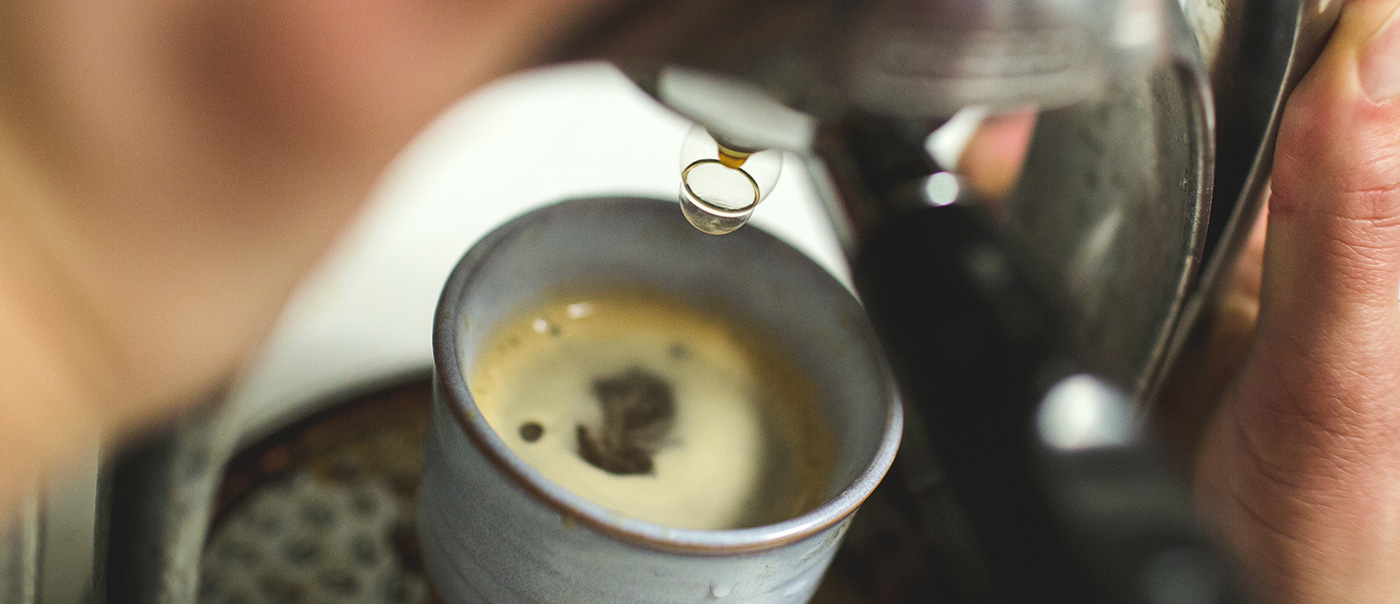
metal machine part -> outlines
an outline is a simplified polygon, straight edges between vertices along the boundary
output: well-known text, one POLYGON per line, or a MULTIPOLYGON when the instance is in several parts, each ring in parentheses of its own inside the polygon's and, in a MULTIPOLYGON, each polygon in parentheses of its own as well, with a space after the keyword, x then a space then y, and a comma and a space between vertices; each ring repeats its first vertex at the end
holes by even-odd
POLYGON ((431 388, 424 373, 416 373, 359 395, 350 396, 325 410, 295 421, 234 455, 220 485, 214 517, 202 529, 207 538, 199 558, 199 604, 286 604, 326 602, 412 604, 432 602, 417 547, 414 507, 421 470, 425 430, 431 388))
POLYGON ((1094 570, 1092 589, 1111 602, 1196 603, 1242 602, 1241 592, 1227 564, 1196 528, 1190 500, 1167 465, 1161 463, 1136 417, 1136 402, 1097 378, 1075 374, 1056 383, 1045 394, 1036 411, 1034 459, 1043 490, 1077 565, 1094 570), (1105 497, 1106 485, 1112 485, 1113 497, 1105 497))
POLYGON ((1131 401, 1096 378, 1076 376, 1081 366, 1065 347, 1063 319, 1070 316, 1030 278, 1034 253, 1002 236, 972 207, 953 204, 910 210, 881 228, 856 260, 856 282, 878 331, 882 333, 910 410, 906 433, 921 433, 911 441, 930 443, 927 450, 902 451, 901 463, 916 472, 935 466, 943 476, 914 485, 925 516, 943 517, 948 524, 966 523, 972 533, 953 537, 951 547, 975 551, 982 561, 963 573, 971 578, 961 602, 1150 602, 1157 562, 1188 551, 1193 564, 1171 576, 1212 586, 1205 602, 1243 602, 1241 594, 1230 584, 1225 563, 1209 549, 1195 527, 1191 508, 1183 490, 1137 429, 1131 401), (1087 411, 1090 422, 1074 415, 1087 411))
POLYGON ((686 4, 644 11, 632 21, 670 28, 665 40, 630 43, 626 34, 600 48, 660 102, 703 124, 718 140, 748 148, 780 148, 800 154, 807 163, 849 258, 854 256, 884 221, 919 200, 888 193, 935 173, 922 141, 937 127, 969 104, 998 110, 1032 106, 1041 113, 1020 188, 1000 209, 1004 231, 1038 250, 1044 263, 1036 274, 1073 303, 1070 334, 1088 368, 1141 395, 1160 371, 1163 353, 1197 268, 1209 212, 1214 154, 1213 117, 1207 72, 1194 37, 1176 4, 1159 0, 1116 0, 1112 2, 1034 2, 946 0, 893 0, 865 3, 833 0, 813 4, 775 1, 737 11, 726 5, 689 13, 686 4))
POLYGON ((1215 163, 1214 198, 1203 249, 1199 279, 1182 306, 1178 328, 1157 362, 1158 368, 1143 392, 1143 401, 1154 404, 1168 368, 1178 359, 1199 320, 1213 309, 1262 210, 1273 161, 1275 140, 1289 94, 1319 54, 1341 11, 1341 0, 1181 0, 1207 60, 1216 111, 1217 156, 1215 163))
MULTIPOLYGON (((1206 245, 1207 256, 1220 247, 1228 249, 1239 232, 1247 233, 1259 209, 1272 164, 1273 144, 1288 95, 1320 52, 1339 15, 1343 2, 1339 0, 1181 0, 1183 11, 1193 27, 1207 63, 1216 108, 1218 152, 1215 190, 1217 217, 1227 220, 1212 220, 1206 245)), ((1232 256, 1228 252, 1218 255, 1224 259, 1232 256)))
POLYGON ((1060 107, 1095 97, 1118 77, 1133 77, 1156 62, 1164 33, 1162 3, 1152 0, 772 0, 757 2, 632 2, 605 16, 560 52, 563 57, 603 57, 630 68, 644 88, 654 91, 658 69, 678 66, 751 84, 782 104, 825 121, 853 112, 921 119, 944 119, 966 105, 1060 107))
POLYGON ((1116 0, 1112 2, 1027 2, 971 0, 825 0, 818 2, 771 0, 764 2, 626 2, 564 47, 556 58, 601 57, 615 60, 656 99, 743 147, 791 149, 810 159, 839 236, 852 253, 886 210, 847 177, 864 158, 850 156, 849 125, 880 120, 909 138, 925 135, 964 107, 1035 107, 1044 113, 1009 222, 1045 249, 1047 268, 1069 296, 1079 298, 1077 334, 1091 365, 1151 405, 1167 369, 1198 319, 1211 305, 1258 212, 1272 157, 1272 143, 1287 94, 1315 57, 1341 10, 1336 0, 1116 0))
POLYGON ((1066 327, 1083 369, 1097 374, 1141 397, 1162 367, 1162 356, 1198 268, 1211 207, 1214 162, 1213 113, 1205 71, 1192 36, 1179 13, 1172 12, 1169 58, 1144 78, 1114 87, 1096 102, 1041 112, 1019 184, 1002 210, 1008 234, 1035 251, 1042 264, 1036 268, 1043 285, 1068 301, 1066 327))

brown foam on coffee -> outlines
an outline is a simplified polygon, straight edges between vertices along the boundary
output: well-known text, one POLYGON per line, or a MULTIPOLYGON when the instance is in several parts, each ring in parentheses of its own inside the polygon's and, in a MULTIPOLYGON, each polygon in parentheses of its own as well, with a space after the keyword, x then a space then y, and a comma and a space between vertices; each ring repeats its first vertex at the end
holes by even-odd
POLYGON ((697 309, 674 298, 638 291, 615 291, 602 294, 561 298, 525 312, 489 334, 472 366, 465 367, 471 391, 486 420, 513 451, 549 479, 595 503, 622 514, 679 528, 724 529, 757 526, 792 518, 816 507, 827 498, 834 457, 830 430, 817 405, 817 386, 768 337, 719 313, 697 309))
POLYGON ((577 426, 579 455, 594 466, 616 475, 653 473, 654 466, 652 458, 674 423, 675 405, 672 389, 665 379, 638 367, 632 367, 621 375, 600 377, 593 381, 593 390, 602 411, 601 425, 593 428, 581 424, 577 426))

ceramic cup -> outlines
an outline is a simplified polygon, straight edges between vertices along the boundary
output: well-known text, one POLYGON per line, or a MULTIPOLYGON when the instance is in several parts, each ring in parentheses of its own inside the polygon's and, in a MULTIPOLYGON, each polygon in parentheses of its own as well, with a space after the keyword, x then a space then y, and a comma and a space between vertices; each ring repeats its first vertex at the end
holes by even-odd
POLYGON ((643 199, 601 198, 568 201, 528 213, 505 224, 475 245, 452 272, 439 303, 434 324, 435 398, 428 428, 418 523, 422 554, 433 585, 447 604, 672 604, 722 601, 766 604, 808 602, 857 509, 886 473, 898 446, 903 416, 875 338, 857 301, 823 269, 790 246, 753 226, 725 236, 704 235, 689 225, 671 202, 643 199), (835 468, 825 502, 809 512, 776 524, 732 530, 681 529, 623 517, 562 488, 517 457, 481 416, 464 373, 495 326, 549 299, 558 286, 582 282, 632 285, 739 312, 741 320, 772 335, 818 385, 819 405, 834 433, 835 468))

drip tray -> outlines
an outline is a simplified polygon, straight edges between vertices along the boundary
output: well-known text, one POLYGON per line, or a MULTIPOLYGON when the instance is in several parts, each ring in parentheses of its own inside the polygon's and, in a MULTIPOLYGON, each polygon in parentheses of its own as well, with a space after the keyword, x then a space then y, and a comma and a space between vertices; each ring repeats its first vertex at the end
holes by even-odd
MULTIPOLYGON (((420 477, 425 429, 431 398, 431 383, 425 378, 343 402, 285 428, 236 455, 227 466, 200 565, 199 604, 425 604, 437 601, 423 567, 415 533, 416 490, 420 477)), ((902 498, 883 485, 862 507, 813 602, 817 604, 908 604, 945 601, 947 586, 916 536, 921 533, 908 518, 902 498)))

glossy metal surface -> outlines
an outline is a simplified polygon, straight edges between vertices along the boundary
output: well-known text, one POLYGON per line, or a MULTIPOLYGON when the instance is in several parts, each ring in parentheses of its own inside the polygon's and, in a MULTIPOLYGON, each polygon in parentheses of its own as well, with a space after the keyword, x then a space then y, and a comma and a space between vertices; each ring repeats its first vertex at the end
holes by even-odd
POLYGON ((1258 211, 1272 157, 1272 145, 1286 94, 1312 61, 1341 9, 1338 0, 1117 0, 1113 2, 1027 2, 974 0, 772 1, 759 3, 711 2, 631 3, 579 37, 562 56, 602 56, 619 62, 659 101, 731 138, 807 153, 838 232, 853 251, 888 211, 870 191, 891 183, 850 182, 868 159, 840 140, 820 147, 819 133, 857 116, 905 122, 899 128, 929 131, 966 105, 1036 106, 1044 112, 1007 233, 1046 255, 1047 281, 1069 298, 1086 366, 1149 400, 1187 333, 1214 296, 1258 211))
POLYGON ((1191 33, 1178 13, 1173 15, 1170 57, 1144 79, 1125 81, 1094 102, 1041 113, 1019 185, 1008 203, 1006 223, 1009 233, 1040 257, 1045 285, 1067 302, 1069 332, 1082 367, 1140 396, 1161 366, 1162 355, 1198 267, 1211 201, 1214 161, 1213 113, 1205 71, 1191 33))
POLYGON ((856 508, 874 489, 892 462, 902 427, 902 414, 875 338, 854 298, 828 273, 798 251, 753 227, 723 238, 702 234, 677 216, 675 204, 653 200, 604 198, 572 201, 538 210, 509 222, 474 246, 448 279, 434 324, 435 402, 428 429, 418 527, 426 565, 444 600, 452 604, 571 602, 677 604, 725 598, 758 604, 797 603, 810 599, 856 508), (771 336, 818 385, 818 403, 834 431, 836 458, 827 502, 804 515, 776 524, 725 531, 679 529, 625 517, 559 487, 511 452, 478 411, 463 371, 494 326, 570 285, 576 288, 631 286, 675 295, 704 307, 727 308, 771 336))
POLYGON ((826 120, 854 111, 877 115, 942 119, 966 105, 1059 107, 1095 97, 1114 79, 1138 73, 1155 62, 1163 32, 1161 4, 1155 0, 773 0, 758 2, 730 0, 682 1, 670 2, 632 2, 607 15, 561 52, 561 58, 604 57, 631 69, 643 87, 655 91, 655 78, 662 67, 674 66, 727 77, 754 85, 782 104, 826 120))
POLYGON ((1258 209, 1271 166, 1274 140, 1288 94, 1318 55, 1341 10, 1342 0, 1182 0, 1183 8, 1195 31, 1208 66, 1217 112, 1218 147, 1215 218, 1226 218, 1212 221, 1206 254, 1211 255, 1219 245, 1229 249, 1233 235, 1243 230, 1246 234, 1258 209))
MULTIPOLYGON (((1200 279, 1182 310, 1180 325, 1157 366, 1170 367, 1184 347, 1197 320, 1210 311, 1220 295, 1262 209, 1272 166, 1275 140, 1289 94, 1319 54, 1340 13, 1342 0, 1181 0, 1187 16, 1196 32, 1208 66, 1216 110, 1217 157, 1214 202, 1204 249, 1200 279)), ((1145 401, 1151 404, 1163 382, 1161 373, 1147 387, 1145 401)))
POLYGON ((1176 3, 1163 0, 1118 0, 1111 2, 1033 2, 952 0, 896 0, 866 3, 830 1, 814 3, 765 2, 738 12, 725 3, 696 17, 673 4, 669 13, 657 8, 640 21, 670 32, 646 42, 605 44, 605 54, 629 67, 639 84, 667 105, 703 123, 717 136, 758 146, 775 145, 804 154, 847 253, 854 256, 875 229, 911 201, 896 191, 934 172, 921 143, 930 132, 964 106, 977 105, 998 109, 1032 105, 1042 112, 1019 189, 1002 211, 1005 236, 1042 257, 1042 283, 1069 303, 1071 328, 1084 366, 1140 394, 1159 370, 1165 347, 1197 268, 1210 202, 1213 161, 1212 111, 1205 66, 1176 3))

